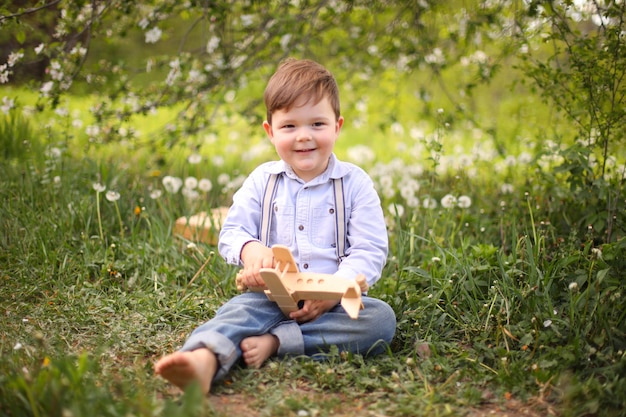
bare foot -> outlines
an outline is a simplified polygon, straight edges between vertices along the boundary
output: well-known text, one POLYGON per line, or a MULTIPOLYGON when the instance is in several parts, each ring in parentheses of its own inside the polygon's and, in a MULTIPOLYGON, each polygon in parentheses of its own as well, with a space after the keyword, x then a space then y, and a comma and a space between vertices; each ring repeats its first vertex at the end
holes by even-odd
POLYGON ((202 390, 206 394, 210 393, 211 383, 217 371, 217 358, 213 352, 206 348, 202 348, 193 351, 177 352, 173 353, 162 358, 155 364, 155 372, 175 385, 182 389, 194 382, 198 382, 202 390))
POLYGON ((278 339, 274 336, 270 334, 263 334, 265 335, 248 337, 243 340, 240 345, 245 363, 250 367, 257 369, 261 367, 264 362, 278 351, 279 343, 278 339))

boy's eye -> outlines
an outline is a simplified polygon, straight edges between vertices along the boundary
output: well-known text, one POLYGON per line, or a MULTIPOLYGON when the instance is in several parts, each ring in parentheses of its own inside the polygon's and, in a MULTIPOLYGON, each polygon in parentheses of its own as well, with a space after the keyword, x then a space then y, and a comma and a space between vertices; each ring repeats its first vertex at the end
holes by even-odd
POLYGON ((317 122, 313 123, 313 126, 316 127, 320 127, 325 125, 325 123, 323 122, 317 122))
POLYGON ((284 128, 292 128, 295 126, 291 124, 287 124, 282 126, 284 128))

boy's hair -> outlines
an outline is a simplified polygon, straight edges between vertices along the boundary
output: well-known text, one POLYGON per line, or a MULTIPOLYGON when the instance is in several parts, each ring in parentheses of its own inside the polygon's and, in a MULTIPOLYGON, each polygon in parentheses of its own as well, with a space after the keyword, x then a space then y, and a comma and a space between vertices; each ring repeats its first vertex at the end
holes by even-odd
POLYGON ((271 124, 271 117, 274 112, 280 110, 289 111, 300 97, 307 97, 315 104, 319 103, 323 98, 328 98, 338 121, 340 114, 340 107, 338 86, 332 74, 320 64, 311 60, 288 58, 280 64, 277 70, 270 79, 264 93, 264 99, 267 111, 267 122, 271 124))

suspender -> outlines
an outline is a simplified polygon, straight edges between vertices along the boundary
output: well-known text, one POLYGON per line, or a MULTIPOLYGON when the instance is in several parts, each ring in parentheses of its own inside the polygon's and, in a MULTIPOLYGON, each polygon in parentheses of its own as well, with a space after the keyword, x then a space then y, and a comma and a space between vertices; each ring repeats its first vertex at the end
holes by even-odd
POLYGON ((271 203, 275 196, 277 189, 279 174, 270 174, 265 190, 262 202, 261 213, 261 225, 259 239, 265 246, 269 246, 270 231, 270 227, 273 214, 271 203))
MULTIPOLYGON (((335 178, 333 182, 335 208, 334 212, 335 216, 335 229, 336 251, 339 264, 345 256, 346 240, 345 199, 343 188, 343 178, 335 178)), ((270 174, 264 193, 262 201, 261 214, 261 225, 259 238, 262 243, 267 246, 269 245, 270 229, 273 213, 271 204, 276 194, 278 184, 279 174, 270 174)))
POLYGON ((341 263, 346 254, 345 252, 346 238, 345 204, 343 186, 343 178, 335 178, 333 181, 335 208, 335 220, 336 242, 336 248, 338 263, 341 263))

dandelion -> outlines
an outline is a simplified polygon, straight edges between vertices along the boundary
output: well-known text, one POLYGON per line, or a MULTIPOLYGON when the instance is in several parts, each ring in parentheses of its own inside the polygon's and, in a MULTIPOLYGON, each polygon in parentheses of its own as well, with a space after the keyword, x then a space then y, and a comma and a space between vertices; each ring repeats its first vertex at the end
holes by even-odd
POLYGON ((359 163, 363 164, 364 163, 371 163, 375 158, 375 152, 369 147, 365 145, 358 145, 348 148, 347 153, 348 160, 359 163))
POLYGON ((571 282, 573 283, 570 283, 568 287, 570 291, 574 292, 575 291, 578 289, 578 284, 575 282, 571 282))
POLYGON ((197 190, 185 187, 182 190, 182 192, 183 196, 184 196, 190 200, 194 200, 198 199, 199 195, 199 194, 197 190))
POLYGON ((226 173, 222 173, 218 176, 217 180, 218 184, 222 186, 224 186, 230 182, 230 175, 226 173))
POLYGON ((119 200, 120 196, 119 192, 118 192, 111 190, 107 192, 105 196, 108 201, 113 202, 119 200))
POLYGON ((403 206, 398 204, 393 203, 389 205, 388 209, 391 214, 395 216, 402 217, 404 213, 404 208, 403 206))
POLYGON ((100 235, 100 239, 103 241, 104 239, 102 225, 101 217, 100 204, 100 200, 99 195, 106 190, 106 186, 100 183, 93 183, 92 186, 93 188, 96 192, 96 200, 97 198, 96 205, 97 213, 99 228, 100 235))
POLYGON ((195 177, 191 176, 184 179, 184 188, 186 189, 193 190, 197 188, 198 186, 198 181, 195 177))
POLYGON ((103 192, 106 190, 106 186, 100 183, 93 183, 92 186, 95 191, 99 193, 103 192))
POLYGON ((105 196, 108 201, 113 202, 115 206, 119 224, 120 224, 120 236, 123 237, 124 235, 124 230, 121 215, 117 201, 119 200, 120 196, 119 192, 111 190, 107 192, 105 196))
POLYGON ((425 197, 422 202, 422 206, 427 209, 432 209, 436 208, 438 204, 436 200, 435 199, 430 197, 425 197))
POLYGON ((431 260, 433 263, 437 263, 441 262, 441 258, 437 257, 432 257, 431 260))
POLYGON ((19 350, 23 348, 23 347, 22 343, 18 342, 13 346, 13 350, 19 350))
POLYGON ((214 156, 211 160, 212 164, 215 166, 223 166, 225 161, 223 157, 218 155, 219 156, 214 156))
POLYGON ((174 194, 178 192, 182 186, 183 182, 181 178, 170 176, 165 176, 162 180, 163 185, 166 191, 172 194, 174 194))
POLYGON ((11 109, 14 108, 14 99, 10 99, 10 98, 5 96, 2 100, 2 105, 0 109, 4 114, 8 114, 11 109))
POLYGON ((472 202, 470 197, 465 195, 463 195, 458 198, 458 202, 457 203, 459 208, 468 208, 470 207, 472 202))
POLYGON ((192 153, 187 159, 188 163, 194 165, 201 163, 202 157, 201 155, 197 153, 192 153))
POLYGON ((161 197, 162 195, 162 191, 159 189, 155 189, 150 192, 150 198, 154 200, 155 200, 161 197))
POLYGON ((511 184, 507 183, 504 183, 500 186, 500 190, 502 194, 509 194, 513 192, 514 190, 514 186, 511 184))
POLYGON ((552 320, 548 319, 543 322, 543 326, 546 328, 550 327, 552 324, 552 320))
POLYGON ((199 181, 198 186, 199 189, 204 192, 207 193, 212 190, 212 182, 208 179, 204 178, 199 181))
POLYGON ((446 194, 441 200, 441 206, 447 209, 454 207, 457 203, 457 198, 450 194, 446 194))

